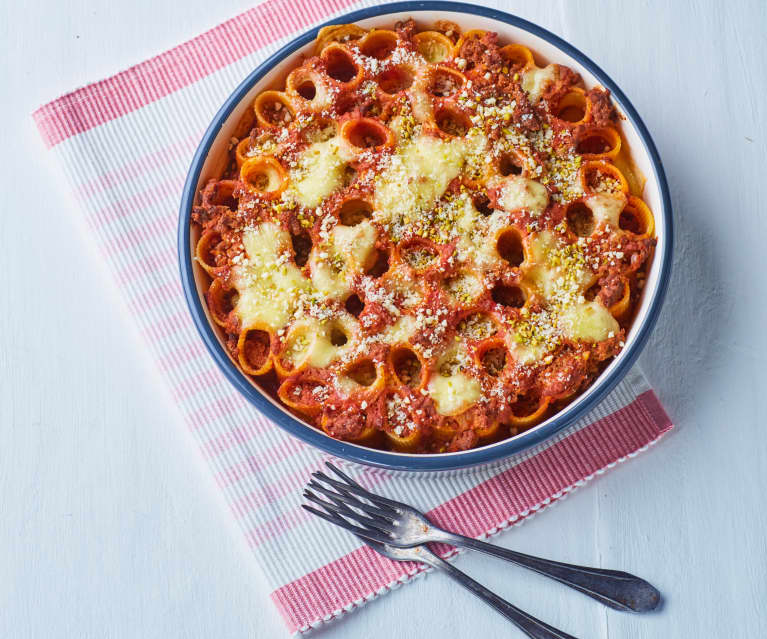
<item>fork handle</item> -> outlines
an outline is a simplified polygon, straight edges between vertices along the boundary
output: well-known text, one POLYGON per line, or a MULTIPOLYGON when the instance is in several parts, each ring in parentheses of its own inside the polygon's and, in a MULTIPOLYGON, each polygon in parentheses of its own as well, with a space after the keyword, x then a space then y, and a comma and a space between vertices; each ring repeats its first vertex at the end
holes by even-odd
POLYGON ((441 541, 453 545, 476 550, 508 561, 554 579, 587 595, 616 610, 638 612, 646 612, 656 608, 661 598, 659 591, 647 581, 625 572, 579 566, 543 559, 517 552, 468 537, 444 531, 446 535, 441 541))
POLYGON ((531 639, 576 639, 576 638, 541 621, 516 607, 464 573, 450 563, 428 550, 424 547, 425 552, 420 559, 436 569, 444 572, 457 582, 487 603, 508 619, 531 639))

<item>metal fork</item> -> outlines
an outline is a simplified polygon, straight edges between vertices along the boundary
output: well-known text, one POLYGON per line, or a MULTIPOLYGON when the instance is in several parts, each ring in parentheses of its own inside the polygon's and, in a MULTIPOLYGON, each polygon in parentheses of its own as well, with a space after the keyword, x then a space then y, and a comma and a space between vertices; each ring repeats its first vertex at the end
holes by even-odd
POLYGON ((535 557, 497 546, 439 528, 427 519, 425 515, 409 505, 371 493, 327 461, 326 465, 339 479, 334 479, 321 472, 315 472, 303 496, 320 505, 327 513, 305 506, 314 513, 364 538, 390 547, 411 548, 429 543, 441 543, 473 549, 508 561, 554 579, 587 595, 616 610, 638 612, 645 612, 657 608, 661 598, 658 590, 645 580, 625 572, 578 566, 535 557), (325 496, 332 501, 321 500, 312 490, 325 496))
MULTIPOLYGON (((382 555, 396 561, 407 561, 424 563, 446 574, 491 606, 508 619, 530 638, 534 639, 577 639, 541 621, 521 610, 488 589, 431 551, 426 545, 410 548, 399 548, 360 537, 365 543, 382 555)), ((308 506, 303 506, 314 513, 323 516, 324 514, 308 506)))

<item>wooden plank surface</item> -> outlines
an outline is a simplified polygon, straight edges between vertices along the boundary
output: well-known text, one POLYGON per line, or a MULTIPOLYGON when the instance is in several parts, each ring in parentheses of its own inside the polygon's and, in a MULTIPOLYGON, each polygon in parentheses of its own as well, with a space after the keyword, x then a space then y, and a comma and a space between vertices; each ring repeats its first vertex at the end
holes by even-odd
MULTIPOLYGON (((250 6, 236 0, 136 0, 130 3, 74 0, 67 2, 1 3, 0 32, 3 44, 0 142, 3 183, 0 193, 4 238, 0 259, 3 287, 0 306, 0 636, 18 638, 278 637, 286 635, 247 550, 147 356, 135 330, 87 238, 76 207, 38 139, 28 114, 38 105, 71 88, 108 75, 193 36, 250 6)), ((655 138, 667 170, 675 212, 675 264, 668 302, 641 362, 678 429, 653 450, 605 475, 551 510, 499 538, 501 544, 567 561, 630 570, 656 582, 667 598, 660 613, 642 617, 616 613, 538 577, 480 556, 462 556, 458 565, 528 611, 582 638, 673 639, 764 636, 767 594, 767 438, 764 433, 767 290, 766 226, 767 89, 766 2, 522 2, 490 2, 556 32, 596 60, 630 96, 655 138)), ((331 638, 518 636, 503 619, 439 576, 429 575, 317 634, 331 638)))

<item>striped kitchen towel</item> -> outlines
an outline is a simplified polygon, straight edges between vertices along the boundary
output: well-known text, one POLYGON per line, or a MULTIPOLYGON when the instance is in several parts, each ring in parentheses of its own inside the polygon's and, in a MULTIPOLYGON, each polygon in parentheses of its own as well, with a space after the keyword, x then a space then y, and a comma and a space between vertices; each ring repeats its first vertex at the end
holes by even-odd
MULTIPOLYGON (((94 238, 192 433, 272 589, 271 596, 292 632, 304 632, 357 607, 416 575, 418 568, 385 560, 350 536, 300 509, 301 489, 311 472, 321 466, 324 455, 285 434, 246 403, 223 377, 207 353, 191 321, 180 286, 176 253, 177 213, 183 181, 196 146, 218 107, 247 73, 293 35, 361 4, 350 0, 270 0, 180 46, 107 79, 72 92, 38 109, 33 116, 45 143, 65 171, 94 238)), ((586 418, 543 445, 496 466, 438 475, 412 475, 355 467, 350 471, 363 483, 430 512, 437 522, 475 537, 493 534, 551 503, 596 474, 647 447, 672 427, 670 421, 640 372, 635 368, 607 399, 586 418)))

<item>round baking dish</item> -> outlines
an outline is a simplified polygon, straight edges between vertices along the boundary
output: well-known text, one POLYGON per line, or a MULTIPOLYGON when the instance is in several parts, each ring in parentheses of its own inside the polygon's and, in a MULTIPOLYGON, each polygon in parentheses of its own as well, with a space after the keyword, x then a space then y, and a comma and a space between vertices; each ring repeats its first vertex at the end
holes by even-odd
POLYGON ((670 273, 672 242, 672 216, 670 198, 662 163, 650 135, 637 112, 619 87, 593 62, 574 47, 555 35, 521 18, 493 9, 453 2, 399 2, 358 10, 335 18, 329 24, 358 23, 365 28, 389 27, 397 21, 410 17, 427 24, 440 19, 456 22, 464 29, 484 29, 498 32, 501 38, 528 46, 544 61, 563 64, 580 73, 587 87, 601 85, 610 90, 620 113, 626 118, 621 129, 630 145, 634 162, 647 178, 643 197, 655 214, 657 247, 637 314, 622 351, 584 393, 558 413, 531 429, 506 440, 460 452, 435 454, 408 454, 374 449, 334 439, 292 415, 239 369, 227 352, 214 322, 210 319, 202 293, 202 270, 194 260, 194 239, 190 219, 196 193, 202 184, 217 171, 236 124, 255 96, 296 65, 301 53, 310 53, 320 26, 300 35, 266 60, 248 76, 226 100, 209 126, 194 156, 185 184, 180 209, 178 233, 180 273, 185 294, 193 320, 209 352, 226 377, 248 401, 285 431, 311 445, 347 460, 392 469, 412 471, 448 470, 499 461, 554 436, 595 407, 620 381, 638 357, 657 319, 665 295, 670 273))

